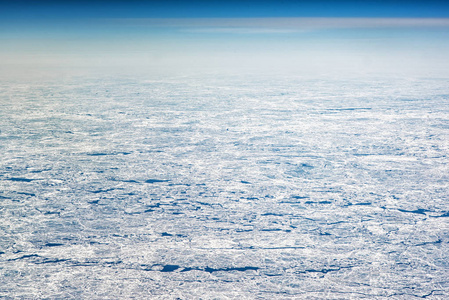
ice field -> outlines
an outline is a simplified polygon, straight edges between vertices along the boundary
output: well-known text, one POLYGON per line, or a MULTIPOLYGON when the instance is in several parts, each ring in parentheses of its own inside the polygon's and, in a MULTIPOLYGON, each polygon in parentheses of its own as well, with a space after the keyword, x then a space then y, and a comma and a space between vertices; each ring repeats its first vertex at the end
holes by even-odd
POLYGON ((420 299, 448 299, 449 288, 449 80, 444 78, 305 78, 296 76, 211 76, 119 77, 69 77, 30 81, 3 80, 0 86, 0 297, 6 299, 420 299))

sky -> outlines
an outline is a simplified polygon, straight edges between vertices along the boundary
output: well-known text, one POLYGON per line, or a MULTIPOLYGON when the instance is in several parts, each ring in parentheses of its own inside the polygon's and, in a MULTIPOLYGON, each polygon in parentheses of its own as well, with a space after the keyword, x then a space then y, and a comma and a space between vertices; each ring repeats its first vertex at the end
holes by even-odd
POLYGON ((109 1, 103 0, 74 0, 32 1, 15 0, 13 1, 1 1, 2 6, 1 19, 10 19, 21 18, 30 20, 64 18, 169 18, 242 17, 374 17, 449 17, 449 4, 445 1, 436 1, 432 0, 424 1, 403 0, 389 1, 343 1, 333 0, 299 1, 279 0, 275 1, 233 0, 223 1, 211 0, 205 1, 193 0, 189 1, 175 0, 158 1, 114 0, 109 1))
POLYGON ((246 69, 270 71, 289 70, 295 72, 405 72, 440 73, 444 75, 449 66, 447 54, 449 50, 449 3, 445 1, 233 1, 94 1, 19 1, 0 1, 0 71, 9 72, 13 70, 33 68, 64 68, 68 70, 79 68, 103 68, 167 70, 197 70, 246 69))

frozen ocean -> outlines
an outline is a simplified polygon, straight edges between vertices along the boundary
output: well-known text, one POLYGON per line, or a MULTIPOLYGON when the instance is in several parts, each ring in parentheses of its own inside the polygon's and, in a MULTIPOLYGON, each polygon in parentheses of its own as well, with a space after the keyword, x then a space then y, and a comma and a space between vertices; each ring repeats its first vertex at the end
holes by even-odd
POLYGON ((237 76, 205 75, 149 77, 111 76, 76 76, 37 80, 2 80, 0 88, 0 298, 7 299, 406 299, 448 299, 449 286, 449 80, 445 78, 380 77, 376 78, 307 78, 296 76, 237 76))

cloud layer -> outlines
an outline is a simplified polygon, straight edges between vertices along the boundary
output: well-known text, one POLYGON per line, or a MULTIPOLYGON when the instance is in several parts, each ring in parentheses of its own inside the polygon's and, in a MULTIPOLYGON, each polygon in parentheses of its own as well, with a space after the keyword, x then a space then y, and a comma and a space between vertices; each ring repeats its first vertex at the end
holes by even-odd
POLYGON ((241 32, 256 32, 260 30, 264 32, 287 32, 329 29, 383 28, 387 29, 392 28, 449 28, 449 18, 321 18, 316 17, 312 18, 150 18, 128 19, 124 18, 118 19, 109 19, 108 21, 119 25, 132 26, 181 28, 186 30, 193 31, 241 32))

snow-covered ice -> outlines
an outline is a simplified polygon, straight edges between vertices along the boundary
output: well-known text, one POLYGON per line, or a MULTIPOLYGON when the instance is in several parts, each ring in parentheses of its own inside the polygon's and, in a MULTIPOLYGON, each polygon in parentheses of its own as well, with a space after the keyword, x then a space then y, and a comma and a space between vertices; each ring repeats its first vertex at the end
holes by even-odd
POLYGON ((449 80, 436 78, 407 78, 347 79, 224 75, 212 76, 162 77, 158 79, 123 77, 78 77, 36 81, 3 81, 0 87, 0 297, 7 299, 121 299, 126 298, 179 299, 356 299, 360 298, 383 299, 444 299, 449 293, 449 80))

